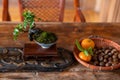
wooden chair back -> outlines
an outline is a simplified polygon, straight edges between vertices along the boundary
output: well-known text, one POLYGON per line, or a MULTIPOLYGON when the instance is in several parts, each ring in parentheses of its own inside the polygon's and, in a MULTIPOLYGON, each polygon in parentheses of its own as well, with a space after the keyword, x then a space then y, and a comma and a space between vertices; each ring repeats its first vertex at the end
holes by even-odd
POLYGON ((29 10, 35 14, 37 18, 39 18, 42 20, 40 21, 47 22, 60 22, 58 21, 62 22, 63 21, 64 13, 64 8, 65 0, 19 0, 19 4, 21 16, 21 21, 23 21, 23 19, 22 15, 23 11, 28 10, 29 10))

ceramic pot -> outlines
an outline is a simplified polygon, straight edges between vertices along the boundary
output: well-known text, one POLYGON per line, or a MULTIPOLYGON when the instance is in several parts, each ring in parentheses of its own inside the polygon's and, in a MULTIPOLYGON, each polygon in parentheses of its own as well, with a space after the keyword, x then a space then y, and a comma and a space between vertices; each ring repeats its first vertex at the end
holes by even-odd
MULTIPOLYGON (((41 35, 44 31, 39 28, 34 28, 29 30, 29 35, 28 36, 31 42, 32 41, 34 40, 35 42, 36 43, 42 47, 42 48, 46 49, 52 46, 52 45, 56 44, 57 39, 56 35, 53 33, 51 34, 54 34, 56 38, 56 40, 54 42, 48 43, 50 42, 45 43, 39 42, 32 36, 35 36, 37 33, 37 35, 41 35)), ((48 38, 50 36, 45 37, 48 38)))

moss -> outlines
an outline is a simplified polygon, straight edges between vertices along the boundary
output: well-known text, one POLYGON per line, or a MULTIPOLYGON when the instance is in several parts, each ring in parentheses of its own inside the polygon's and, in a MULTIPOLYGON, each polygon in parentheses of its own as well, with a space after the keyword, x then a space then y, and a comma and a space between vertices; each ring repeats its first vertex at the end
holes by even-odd
POLYGON ((35 34, 34 37, 35 40, 40 43, 45 43, 46 44, 55 42, 57 39, 56 35, 53 33, 44 31, 42 32, 40 33, 42 34, 35 34))

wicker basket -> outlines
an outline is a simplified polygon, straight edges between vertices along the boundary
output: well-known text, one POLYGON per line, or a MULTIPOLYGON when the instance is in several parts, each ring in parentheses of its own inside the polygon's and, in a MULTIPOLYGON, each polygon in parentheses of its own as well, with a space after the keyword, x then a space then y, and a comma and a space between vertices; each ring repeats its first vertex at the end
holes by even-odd
MULTIPOLYGON (((120 68, 120 61, 119 64, 112 66, 106 67, 96 66, 88 63, 80 59, 78 55, 79 51, 76 46, 75 44, 74 48, 74 52, 73 52, 75 57, 78 62, 87 67, 94 70, 112 70, 120 68)), ((109 47, 110 46, 116 48, 120 53, 120 45, 119 45, 116 43, 110 40, 102 38, 90 38, 95 42, 95 46, 98 48, 105 47, 109 47)), ((81 40, 78 41, 81 42, 81 40)))

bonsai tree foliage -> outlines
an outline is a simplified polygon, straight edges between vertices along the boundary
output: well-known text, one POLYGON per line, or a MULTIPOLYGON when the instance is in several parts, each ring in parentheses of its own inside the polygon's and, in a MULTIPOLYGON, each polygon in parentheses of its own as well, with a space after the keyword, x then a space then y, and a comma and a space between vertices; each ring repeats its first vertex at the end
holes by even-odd
POLYGON ((35 16, 32 12, 28 11, 26 11, 23 13, 24 19, 23 23, 17 25, 14 30, 13 32, 14 40, 16 40, 20 32, 24 32, 28 26, 29 27, 31 28, 31 29, 35 27, 35 19, 34 21, 35 16))
MULTIPOLYGON (((33 39, 40 43, 48 44, 51 43, 55 42, 57 39, 56 35, 53 33, 41 30, 40 28, 35 28, 35 16, 32 12, 28 11, 25 11, 23 14, 24 19, 23 23, 16 25, 16 26, 13 32, 14 39, 15 41, 21 32, 25 32, 26 28, 29 27, 29 38, 32 42, 33 39)), ((39 17, 38 20, 41 20, 39 17)))

